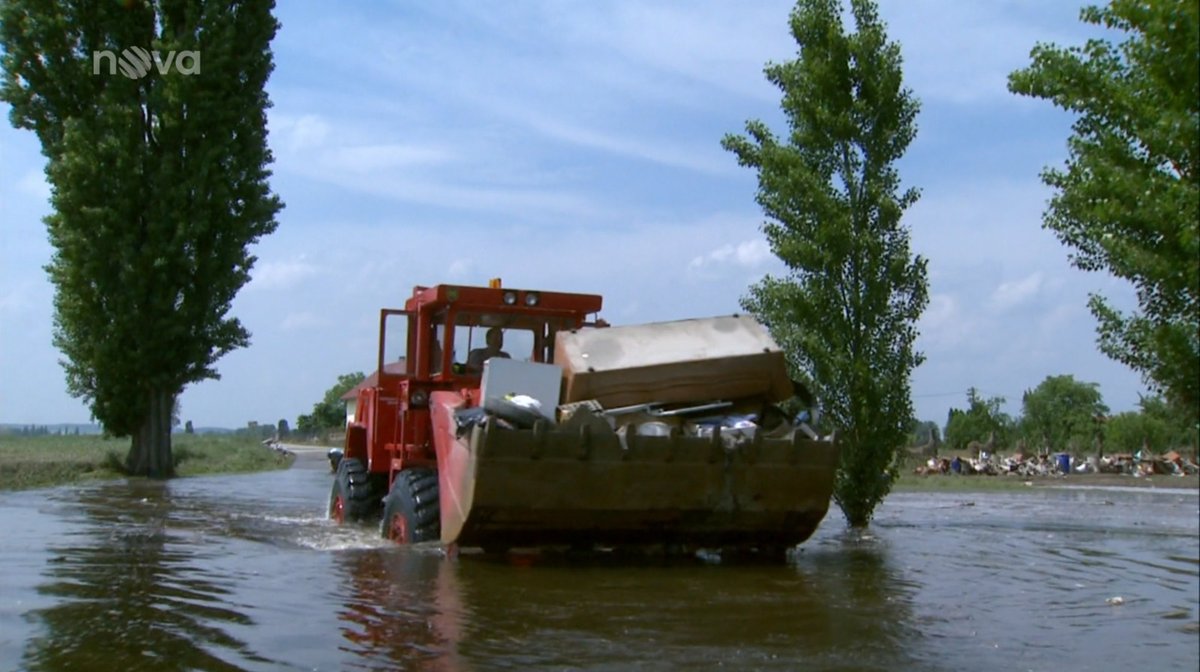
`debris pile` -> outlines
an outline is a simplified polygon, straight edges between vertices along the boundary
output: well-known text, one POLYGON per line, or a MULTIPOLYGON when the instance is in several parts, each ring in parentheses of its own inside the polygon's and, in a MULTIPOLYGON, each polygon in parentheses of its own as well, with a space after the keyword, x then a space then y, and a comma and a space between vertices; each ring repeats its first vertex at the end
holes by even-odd
POLYGON ((1162 455, 1145 454, 1141 451, 1133 454, 1115 454, 1101 457, 1089 456, 1085 458, 1078 458, 1066 453, 1054 455, 1045 454, 1029 456, 1019 453, 1001 458, 984 451, 977 458, 949 457, 932 457, 913 471, 919 475, 932 475, 936 474, 1038 477, 1061 476, 1069 474, 1121 474, 1137 477, 1160 475, 1186 476, 1200 473, 1200 466, 1176 451, 1171 451, 1162 455))

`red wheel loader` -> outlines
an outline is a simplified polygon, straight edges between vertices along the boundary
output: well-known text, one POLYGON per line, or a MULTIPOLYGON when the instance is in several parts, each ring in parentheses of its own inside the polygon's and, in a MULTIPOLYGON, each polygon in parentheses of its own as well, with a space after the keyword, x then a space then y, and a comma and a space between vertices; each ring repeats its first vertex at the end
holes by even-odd
POLYGON ((506 288, 494 279, 488 287, 445 285, 415 288, 403 309, 381 310, 377 371, 360 386, 329 501, 330 517, 342 522, 382 519, 381 534, 400 543, 432 542, 497 551, 513 547, 662 545, 667 548, 784 549, 808 539, 828 510, 838 458, 835 438, 818 436, 807 424, 791 421, 775 404, 803 392, 788 377, 783 354, 763 327, 748 316, 735 316, 613 327, 596 318, 603 303, 598 295, 506 288))

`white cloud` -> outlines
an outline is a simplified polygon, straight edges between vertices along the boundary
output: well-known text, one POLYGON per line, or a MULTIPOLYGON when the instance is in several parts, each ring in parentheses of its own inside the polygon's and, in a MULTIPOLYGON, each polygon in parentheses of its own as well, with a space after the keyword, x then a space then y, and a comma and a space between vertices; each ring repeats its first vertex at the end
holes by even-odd
POLYGON ((767 60, 780 61, 795 55, 796 46, 788 31, 787 17, 791 7, 788 2, 739 4, 713 3, 677 5, 668 4, 653 6, 642 3, 625 4, 616 9, 609 38, 613 46, 660 79, 664 73, 685 79, 705 88, 716 87, 732 94, 749 97, 774 97, 773 89, 760 73, 767 60), (663 39, 665 30, 670 32, 670 39, 663 39))
MULTIPOLYGON (((938 175, 935 183, 925 187, 921 198, 905 215, 905 223, 912 228, 913 249, 931 260, 931 264, 943 268, 957 264, 977 267, 980 263, 1009 261, 1040 266, 1055 263, 1066 268, 1064 249, 1052 234, 1041 227, 1041 213, 1050 191, 1038 181, 1035 170, 1024 176, 984 176, 938 175)), ((925 159, 936 161, 934 156, 925 159)))
POLYGON ((761 239, 752 239, 735 244, 725 244, 704 255, 694 257, 689 263, 689 268, 699 269, 707 267, 734 265, 744 268, 754 268, 762 265, 774 258, 766 241, 761 239))
POLYGON ((330 126, 319 114, 306 114, 299 116, 293 116, 285 114, 272 114, 269 118, 271 139, 271 144, 275 147, 283 148, 293 153, 323 145, 330 132, 330 126))
POLYGON ((287 290, 295 287, 306 279, 316 275, 320 272, 318 267, 306 260, 306 256, 302 255, 292 260, 284 261, 260 261, 252 272, 253 278, 251 286, 257 289, 274 290, 287 290))
POLYGON ((1043 285, 1043 273, 1038 270, 1019 280, 1004 282, 999 285, 992 294, 991 301, 997 308, 1002 310, 1012 308, 1021 304, 1036 296, 1043 285))
POLYGON ((935 293, 930 296, 929 303, 918 324, 920 336, 918 347, 926 351, 942 351, 959 346, 971 338, 976 329, 976 317, 965 312, 956 296, 948 293, 935 293))
POLYGON ((508 217, 516 213, 524 217, 550 217, 561 221, 564 217, 579 218, 593 217, 605 210, 582 194, 569 190, 548 188, 518 187, 487 182, 464 182, 462 176, 441 177, 428 174, 424 171, 384 171, 355 174, 329 170, 317 163, 310 162, 293 170, 308 178, 336 186, 341 189, 368 194, 395 201, 460 211, 485 211, 508 217))
POLYGON ((656 139, 631 137, 625 138, 591 129, 572 127, 568 124, 547 122, 536 127, 541 131, 576 144, 667 166, 711 174, 731 174, 738 168, 722 153, 713 149, 675 145, 656 139))
POLYGON ((885 0, 880 7, 881 16, 888 24, 889 37, 901 44, 906 82, 922 100, 946 102, 958 105, 995 104, 1021 105, 1022 99, 1007 91, 1007 77, 1012 71, 1029 65, 1029 52, 1037 42, 1053 42, 1064 45, 1081 44, 1087 31, 1078 20, 1078 3, 1026 3, 969 2, 949 3, 939 0, 885 0))

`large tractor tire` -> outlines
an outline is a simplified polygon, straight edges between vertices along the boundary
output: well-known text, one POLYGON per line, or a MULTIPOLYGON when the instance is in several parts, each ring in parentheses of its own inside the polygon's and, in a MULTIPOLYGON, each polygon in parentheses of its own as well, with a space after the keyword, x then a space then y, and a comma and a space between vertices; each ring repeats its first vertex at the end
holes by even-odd
POLYGON ((355 457, 340 460, 331 491, 329 506, 329 517, 339 523, 368 520, 378 516, 381 503, 381 495, 378 478, 373 478, 361 461, 355 457))
POLYGON ((440 509, 438 480, 436 471, 428 469, 408 469, 396 474, 390 493, 384 500, 384 513, 381 529, 382 536, 402 544, 409 544, 439 540, 441 535, 440 524, 440 509))

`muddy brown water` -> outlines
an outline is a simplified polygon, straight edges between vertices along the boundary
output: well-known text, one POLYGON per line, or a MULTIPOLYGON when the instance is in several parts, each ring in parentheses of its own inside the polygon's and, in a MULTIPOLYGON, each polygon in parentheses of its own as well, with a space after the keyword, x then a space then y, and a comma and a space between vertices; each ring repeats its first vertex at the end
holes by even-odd
POLYGON ((324 461, 311 456, 285 472, 177 480, 166 483, 120 482, 0 495, 0 670, 459 670, 526 669, 662 670, 680 669, 977 670, 1189 670, 1200 663, 1200 526, 1196 491, 1049 488, 1015 493, 895 494, 885 502, 867 536, 849 534, 836 508, 787 566, 722 562, 548 558, 532 564, 390 547, 369 530, 339 528, 323 519, 330 478, 324 461))

